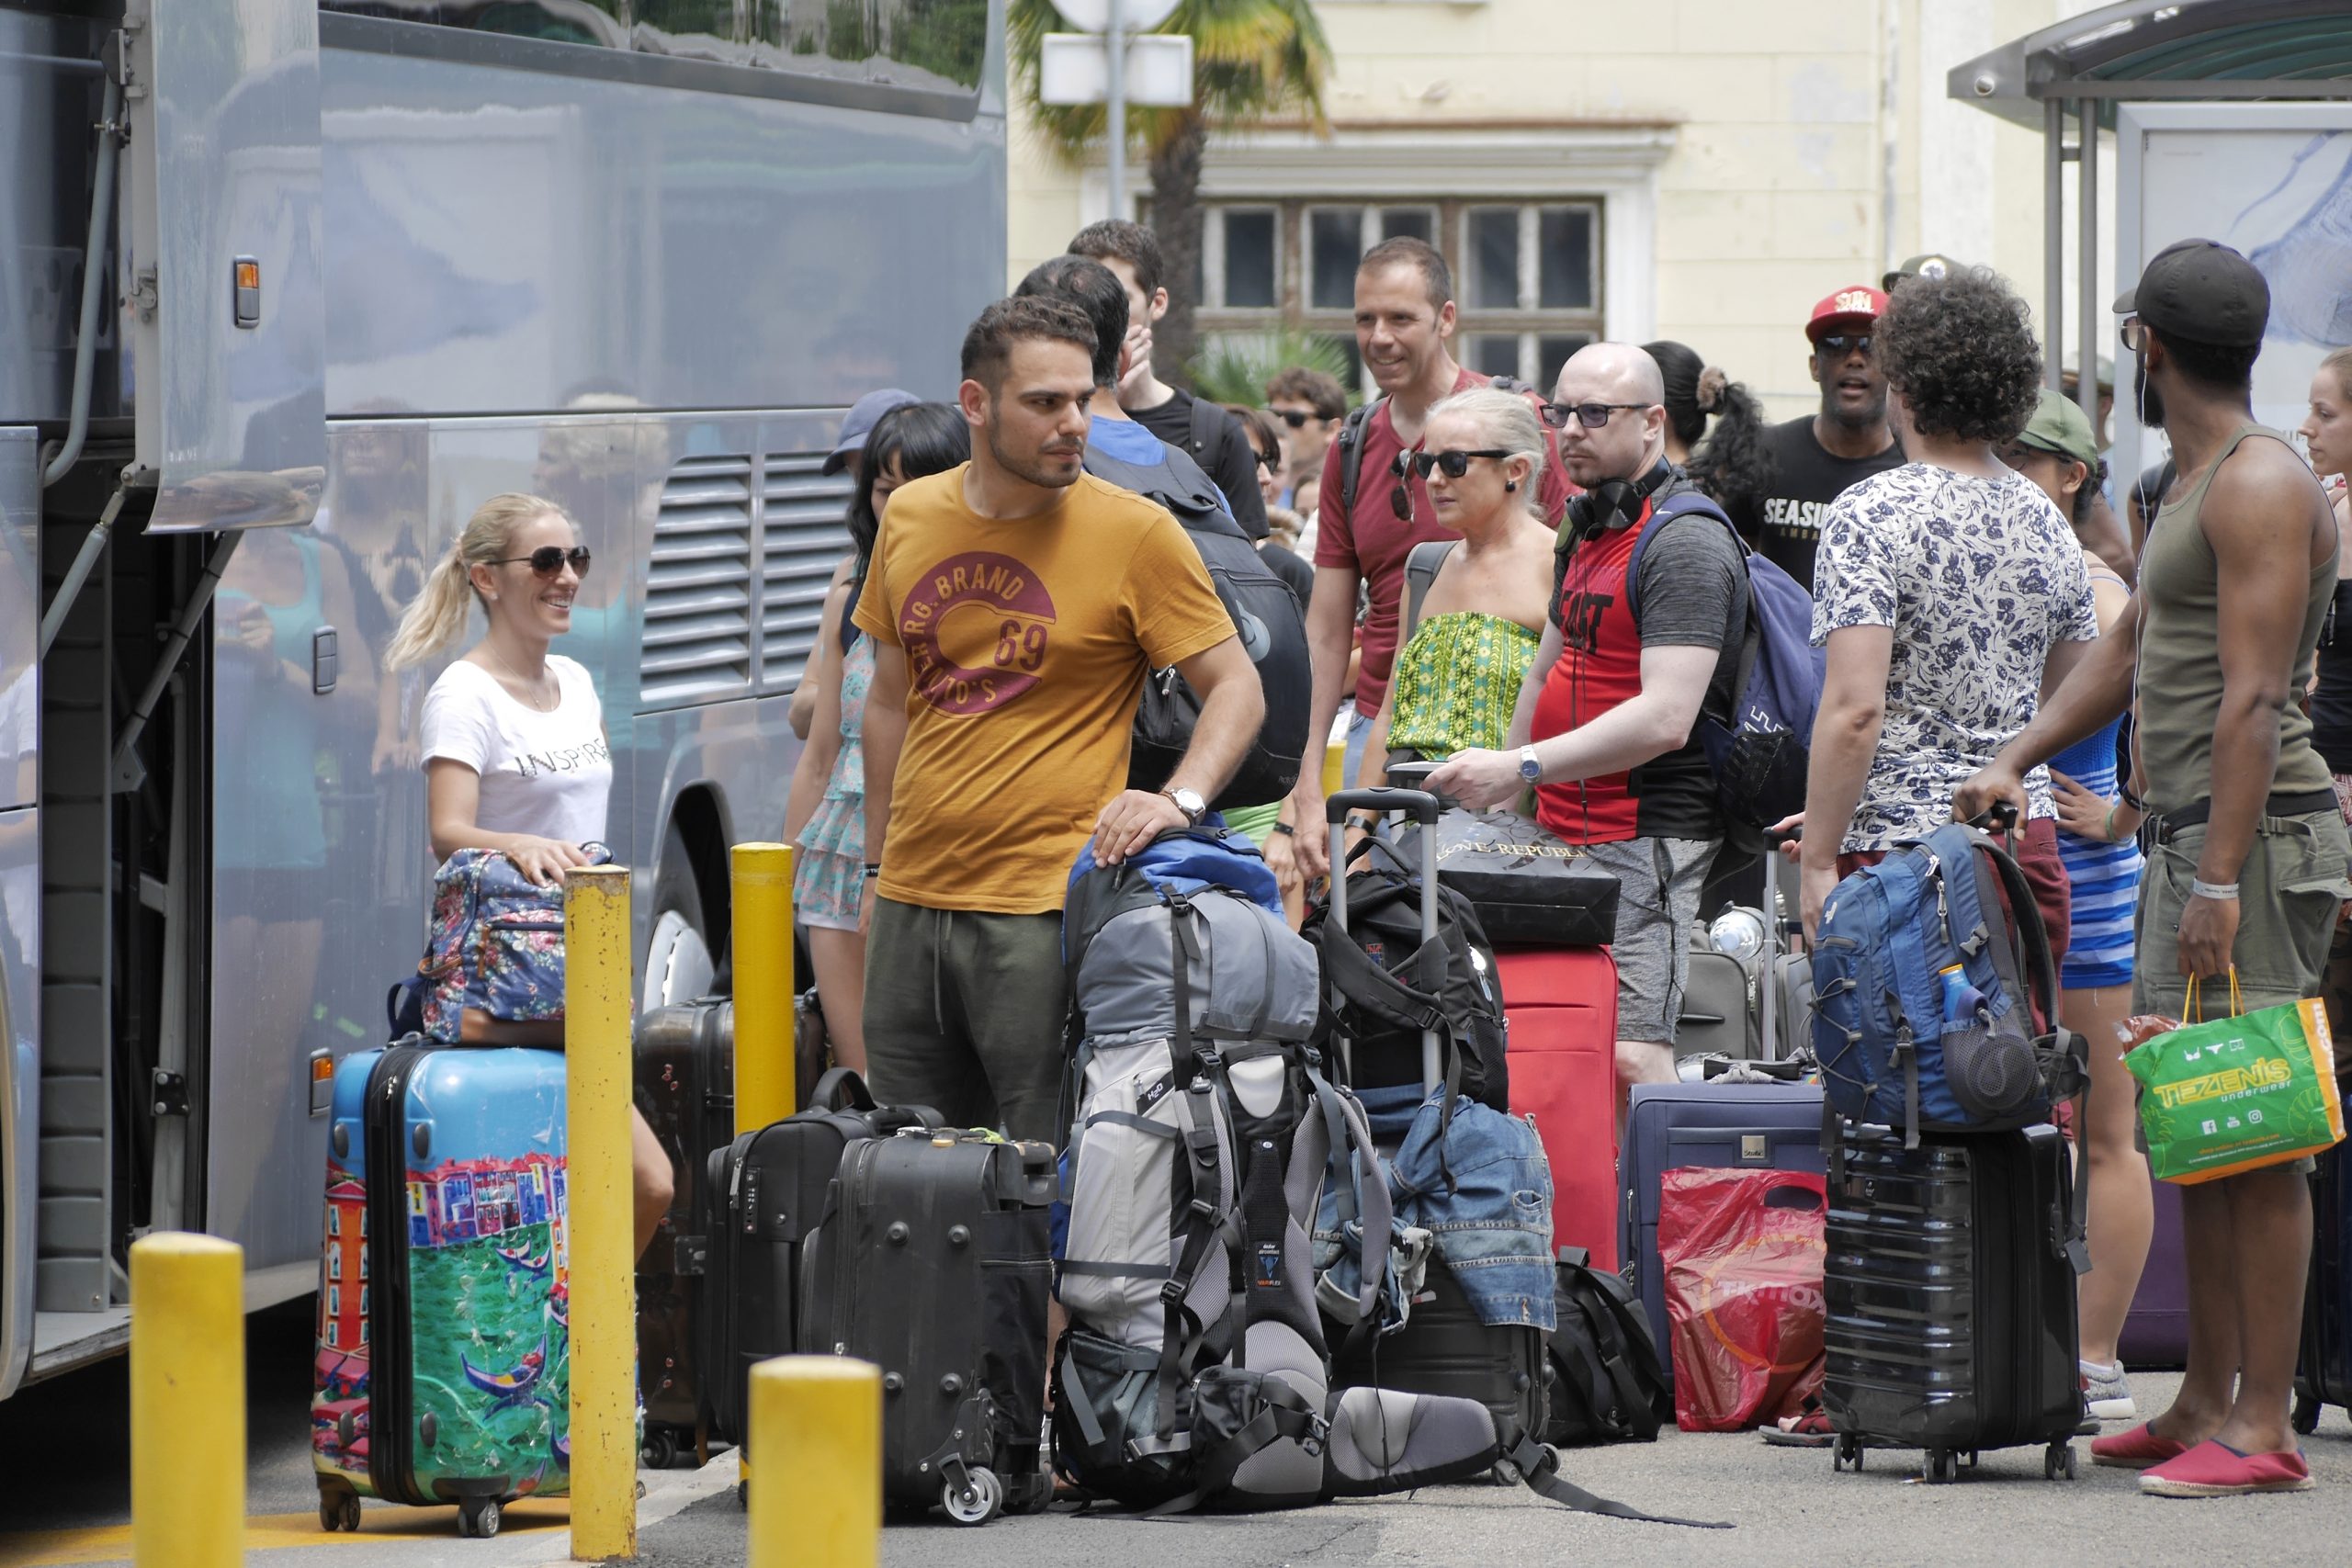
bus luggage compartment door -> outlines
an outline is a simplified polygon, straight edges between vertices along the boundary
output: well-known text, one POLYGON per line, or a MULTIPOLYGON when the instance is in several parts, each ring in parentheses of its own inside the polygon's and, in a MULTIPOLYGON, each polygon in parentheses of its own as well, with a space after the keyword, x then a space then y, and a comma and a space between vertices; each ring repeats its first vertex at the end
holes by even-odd
POLYGON ((324 306, 319 57, 315 0, 133 0, 124 26, 130 141, 125 149, 124 325, 130 333, 138 461, 158 473, 153 532, 309 523, 318 508, 325 474, 324 306))

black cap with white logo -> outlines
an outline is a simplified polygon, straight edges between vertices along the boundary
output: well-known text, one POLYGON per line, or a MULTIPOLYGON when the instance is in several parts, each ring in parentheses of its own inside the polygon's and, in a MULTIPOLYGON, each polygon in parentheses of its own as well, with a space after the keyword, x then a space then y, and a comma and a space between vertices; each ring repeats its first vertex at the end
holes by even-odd
POLYGON ((2158 332, 2220 347, 2256 347, 2264 340, 2270 294, 2262 274, 2237 250, 2210 240, 2188 238, 2167 246, 2148 262, 2136 287, 2120 295, 2112 307, 2117 315, 2136 317, 2158 332))

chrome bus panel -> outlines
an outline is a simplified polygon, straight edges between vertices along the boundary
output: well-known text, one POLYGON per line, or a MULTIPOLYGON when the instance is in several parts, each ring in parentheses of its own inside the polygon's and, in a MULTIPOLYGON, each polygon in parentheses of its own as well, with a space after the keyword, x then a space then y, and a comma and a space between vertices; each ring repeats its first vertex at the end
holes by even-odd
MULTIPOLYGON (((101 96, 97 53, 102 27, 94 21, 0 7, 0 149, 40 148, 40 156, 0 158, 0 299, 9 302, 6 331, 0 331, 0 423, 49 420, 62 422, 70 416, 71 388, 90 192, 90 166, 101 96)), ((92 412, 103 416, 118 412, 112 370, 113 317, 103 314, 92 412)))
POLYGON ((586 389, 616 393, 662 410, 846 407, 867 389, 894 383, 935 398, 953 394, 961 337, 980 307, 1002 292, 1004 120, 997 116, 960 122, 332 48, 324 53, 322 92, 330 266, 326 358, 328 409, 337 416, 561 412, 586 389), (969 285, 941 286, 944 257, 973 269, 969 285))
POLYGON ((37 513, 40 494, 37 432, 28 427, 0 429, 0 1399, 12 1393, 27 1371, 32 1346, 40 1128, 40 842, 37 801, 38 680, 35 655, 39 604, 37 513))
POLYGON ((304 524, 315 513, 325 478, 324 345, 326 251, 321 197, 319 53, 314 0, 134 0, 126 20, 130 135, 122 173, 128 216, 124 324, 131 340, 138 460, 159 475, 152 531, 304 524), (257 271, 257 289, 246 295, 238 269, 249 261, 257 271))

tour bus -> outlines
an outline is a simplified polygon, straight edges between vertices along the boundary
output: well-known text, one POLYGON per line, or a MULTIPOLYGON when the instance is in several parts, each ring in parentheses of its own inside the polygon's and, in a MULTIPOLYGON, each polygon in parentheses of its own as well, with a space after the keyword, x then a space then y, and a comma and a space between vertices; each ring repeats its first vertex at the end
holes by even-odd
POLYGON ((0 1396, 125 1343, 128 1244, 151 1228, 204 1229, 243 1246, 250 1307, 300 1296, 318 1280, 327 1087, 334 1059, 384 1039, 386 990, 420 956, 432 880, 416 721, 435 669, 388 672, 383 658, 395 618, 482 499, 521 490, 559 500, 594 554, 562 651, 594 672, 614 750, 611 851, 630 868, 644 1004, 693 998, 726 968, 728 844, 779 836, 797 743, 786 720, 839 555, 846 479, 820 471, 848 403, 878 385, 951 397, 962 331, 1003 285, 1005 129, 1002 0, 0 0, 0 1396))

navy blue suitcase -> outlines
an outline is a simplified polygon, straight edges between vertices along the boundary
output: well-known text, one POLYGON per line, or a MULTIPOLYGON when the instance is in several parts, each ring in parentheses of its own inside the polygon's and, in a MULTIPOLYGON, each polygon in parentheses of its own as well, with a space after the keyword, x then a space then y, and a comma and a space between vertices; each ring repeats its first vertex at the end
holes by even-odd
POLYGON ((1824 1174, 1822 1091, 1816 1084, 1679 1083, 1638 1085, 1632 1091, 1620 1158, 1620 1258, 1650 1320, 1656 1343, 1668 1345, 1663 1271, 1657 1246, 1663 1173, 1678 1168, 1769 1168, 1824 1174))

